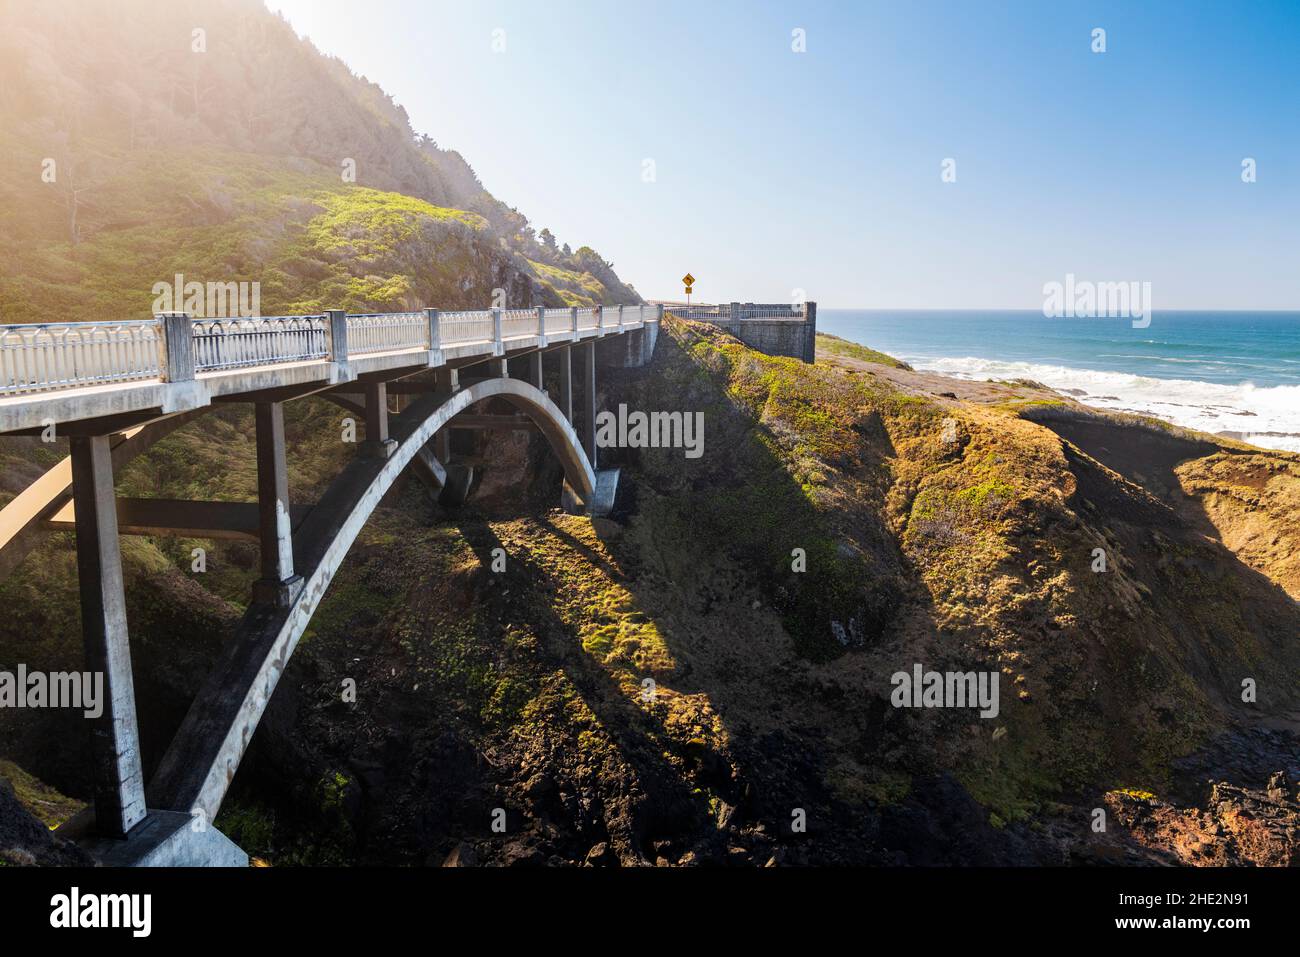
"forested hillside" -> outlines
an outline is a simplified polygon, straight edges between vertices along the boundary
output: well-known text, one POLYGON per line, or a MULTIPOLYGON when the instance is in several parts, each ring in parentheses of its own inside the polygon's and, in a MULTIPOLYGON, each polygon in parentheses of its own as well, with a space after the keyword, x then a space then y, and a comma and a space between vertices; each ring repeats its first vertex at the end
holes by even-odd
POLYGON ((322 54, 256 0, 132 0, 120 4, 78 0, 57 4, 7 3, 0 12, 0 322, 140 317, 150 309, 153 285, 183 273, 187 281, 260 283, 261 312, 487 306, 494 289, 504 289, 509 305, 636 301, 608 264, 588 246, 572 251, 487 192, 464 158, 412 129, 407 113, 375 84, 353 74, 343 62, 322 54))

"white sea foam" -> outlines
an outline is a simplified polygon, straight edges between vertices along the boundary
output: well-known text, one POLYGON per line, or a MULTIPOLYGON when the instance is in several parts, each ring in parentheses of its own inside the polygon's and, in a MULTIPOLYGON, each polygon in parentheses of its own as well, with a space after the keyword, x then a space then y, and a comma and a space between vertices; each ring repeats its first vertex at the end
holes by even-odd
POLYGON ((1143 376, 1127 373, 1070 368, 1063 366, 962 357, 958 358, 906 358, 917 369, 973 380, 1031 379, 1071 395, 1082 403, 1107 410, 1134 412, 1155 416, 1184 427, 1212 433, 1228 432, 1257 446, 1300 452, 1300 386, 1257 387, 1250 383, 1223 384, 1143 376))

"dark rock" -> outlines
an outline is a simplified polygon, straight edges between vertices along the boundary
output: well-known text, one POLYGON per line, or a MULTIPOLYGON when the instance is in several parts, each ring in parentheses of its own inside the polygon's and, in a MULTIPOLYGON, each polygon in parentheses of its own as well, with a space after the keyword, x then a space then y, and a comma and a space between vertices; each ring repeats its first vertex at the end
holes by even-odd
POLYGON ((585 865, 595 867, 617 866, 619 861, 607 842, 599 842, 590 848, 585 858, 585 865))
POLYGON ((538 848, 526 845, 521 841, 517 841, 508 845, 503 849, 501 857, 501 865, 508 867, 517 867, 540 866, 545 863, 546 857, 538 848))
POLYGON ((471 844, 461 842, 447 857, 443 863, 442 867, 474 867, 479 866, 479 857, 471 844))

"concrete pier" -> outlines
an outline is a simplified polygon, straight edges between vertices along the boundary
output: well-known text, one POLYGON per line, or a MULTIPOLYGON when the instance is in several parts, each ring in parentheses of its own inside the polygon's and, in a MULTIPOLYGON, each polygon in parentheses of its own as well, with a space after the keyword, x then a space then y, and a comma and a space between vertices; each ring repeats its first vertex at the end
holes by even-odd
POLYGON ((388 399, 387 384, 381 381, 367 383, 364 388, 365 400, 365 439, 361 446, 363 454, 376 458, 387 458, 396 447, 396 443, 389 437, 388 414, 388 399))
POLYGON ((596 407, 597 403, 596 382, 595 341, 583 345, 581 359, 584 383, 583 394, 583 409, 581 438, 583 447, 593 468, 597 468, 596 429, 596 407))
POLYGON ((538 351, 529 356, 529 377, 528 381, 540 390, 544 391, 543 374, 542 353, 538 351))
POLYGON ((146 815, 145 797, 129 645, 112 464, 112 450, 108 436, 75 437, 70 440, 74 506, 78 519, 76 526, 77 559, 86 670, 104 674, 103 714, 92 723, 92 773, 93 797, 98 832, 105 837, 124 838, 146 815))
POLYGON ((301 578, 295 575, 283 412, 283 404, 278 402, 258 402, 255 407, 258 478, 260 540, 262 577, 254 586, 255 601, 283 606, 290 602, 296 589, 301 588, 301 578))
POLYGON ((572 346, 566 346, 559 351, 560 369, 560 389, 559 406, 566 420, 572 423, 573 419, 572 346))

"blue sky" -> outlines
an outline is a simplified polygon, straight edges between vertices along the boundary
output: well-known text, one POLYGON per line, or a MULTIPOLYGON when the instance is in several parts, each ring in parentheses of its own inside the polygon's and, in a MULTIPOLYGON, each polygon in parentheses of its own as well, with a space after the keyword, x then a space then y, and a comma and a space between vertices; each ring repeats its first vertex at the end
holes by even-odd
POLYGON ((384 87, 408 111, 416 129, 463 153, 489 190, 567 243, 592 245, 647 297, 679 297, 678 277, 691 270, 701 301, 787 301, 797 288, 829 308, 1041 308, 1043 284, 1071 274, 1095 281, 1150 281, 1155 308, 1300 308, 1300 2, 1247 3, 883 2, 544 0, 267 0, 318 46, 384 87), (1241 182, 1244 157, 1257 160, 1257 183, 1241 182), (947 158, 956 160, 956 183, 943 183, 940 169, 947 158), (1092 53, 1092 30, 1106 29, 1106 53, 1092 53), (805 30, 807 53, 791 51, 794 29, 805 30), (494 30, 504 30, 505 52, 493 52, 494 30), (646 159, 654 161, 654 182, 643 181, 646 159))

